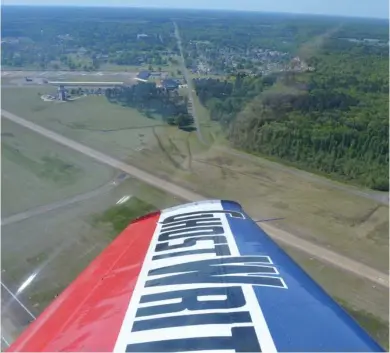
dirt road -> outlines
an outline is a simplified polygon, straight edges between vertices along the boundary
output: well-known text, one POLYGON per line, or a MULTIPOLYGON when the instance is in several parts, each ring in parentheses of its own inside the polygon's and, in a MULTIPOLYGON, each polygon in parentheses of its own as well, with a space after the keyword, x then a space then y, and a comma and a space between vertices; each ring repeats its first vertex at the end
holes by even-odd
MULTIPOLYGON (((198 201, 206 198, 203 196, 141 170, 137 168, 93 149, 26 120, 6 111, 2 110, 2 116, 16 123, 40 134, 72 149, 91 157, 100 162, 111 166, 141 180, 146 183, 178 197, 178 198, 190 201, 198 201)), ((321 260, 365 278, 385 287, 389 287, 389 278, 387 274, 381 272, 359 263, 346 257, 311 243, 299 237, 281 230, 269 224, 262 224, 262 226, 267 233, 276 240, 301 250, 321 260)))
POLYGON ((184 53, 181 40, 179 29, 175 21, 174 23, 175 35, 180 52, 182 69, 187 85, 189 102, 188 111, 193 117, 196 128, 196 132, 199 140, 202 144, 206 144, 206 143, 201 132, 199 121, 196 113, 196 109, 194 104, 193 93, 192 80, 188 72, 185 62, 184 53))

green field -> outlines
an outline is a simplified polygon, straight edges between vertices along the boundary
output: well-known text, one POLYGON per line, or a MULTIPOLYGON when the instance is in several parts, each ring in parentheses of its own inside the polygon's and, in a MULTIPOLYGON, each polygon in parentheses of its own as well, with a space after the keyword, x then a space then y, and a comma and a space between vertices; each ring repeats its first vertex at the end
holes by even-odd
MULTIPOLYGON (((375 201, 364 198, 333 187, 331 182, 326 184, 302 177, 299 171, 291 173, 288 168, 283 168, 257 157, 243 158, 220 148, 221 140, 216 129, 209 129, 214 134, 205 137, 217 136, 211 145, 206 146, 199 143, 196 132, 188 133, 162 124, 159 120, 147 118, 133 109, 109 103, 104 97, 87 97, 71 103, 50 103, 42 102, 32 89, 3 89, 3 105, 5 109, 59 133, 113 156, 128 161, 153 173, 182 184, 212 198, 227 198, 240 201, 254 218, 275 217, 284 217, 284 221, 278 224, 281 228, 339 252, 383 271, 388 270, 388 206, 379 204, 375 201), (17 95, 22 95, 24 104, 18 104, 17 95)), ((202 132, 207 129, 207 111, 202 110, 201 115, 202 132)))
POLYGON ((219 198, 236 200, 240 202, 251 216, 258 219, 282 217, 283 221, 274 222, 280 228, 385 272, 388 270, 388 206, 333 187, 331 182, 329 185, 302 177, 299 173, 291 173, 288 169, 279 167, 260 158, 255 157, 247 159, 221 148, 217 142, 211 148, 200 145, 193 131, 185 144, 180 136, 174 135, 165 129, 157 128, 155 137, 159 144, 151 150, 146 150, 131 157, 131 163, 160 176, 169 179, 210 198, 219 198))
POLYGON ((145 117, 136 110, 116 104, 109 103, 104 96, 93 96, 85 97, 73 102, 43 102, 38 94, 44 90, 37 88, 8 88, 2 90, 2 101, 4 109, 75 140, 79 141, 92 147, 122 159, 125 159, 139 149, 149 146, 153 141, 153 128, 162 125, 161 121, 145 117))
POLYGON ((389 350, 389 326, 388 321, 380 319, 376 317, 370 313, 363 310, 353 307, 346 302, 342 300, 337 300, 347 312, 368 332, 387 350, 389 350))
POLYGON ((2 119, 2 218, 6 217, 12 214, 24 211, 34 207, 40 206, 96 189, 112 180, 116 172, 111 168, 96 162, 91 159, 40 136, 6 119, 2 119))

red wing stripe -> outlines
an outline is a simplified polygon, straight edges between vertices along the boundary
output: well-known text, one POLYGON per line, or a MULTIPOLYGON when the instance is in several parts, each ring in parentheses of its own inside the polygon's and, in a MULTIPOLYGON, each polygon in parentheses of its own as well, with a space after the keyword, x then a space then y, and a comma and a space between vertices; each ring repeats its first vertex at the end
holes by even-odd
POLYGON ((113 350, 119 332, 135 286, 160 215, 159 211, 129 225, 80 275, 27 329, 11 346, 8 352, 23 351, 87 351, 104 352, 113 350))

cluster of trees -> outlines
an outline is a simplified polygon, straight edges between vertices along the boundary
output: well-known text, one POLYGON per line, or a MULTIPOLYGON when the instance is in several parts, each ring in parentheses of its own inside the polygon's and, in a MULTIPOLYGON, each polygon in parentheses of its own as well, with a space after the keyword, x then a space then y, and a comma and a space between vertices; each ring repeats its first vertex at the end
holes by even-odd
POLYGON ((379 190, 389 190, 389 133, 388 110, 388 57, 381 54, 376 46, 368 45, 364 48, 356 48, 343 50, 335 38, 330 38, 309 60, 316 70, 308 73, 282 73, 264 77, 245 77, 241 75, 230 80, 222 81, 213 79, 203 80, 195 80, 195 89, 201 103, 209 109, 212 119, 218 121, 224 126, 227 135, 234 146, 248 151, 275 157, 300 167, 352 181, 379 190))
POLYGON ((155 83, 149 82, 151 83, 141 83, 128 87, 124 87, 109 89, 105 90, 105 95, 110 102, 134 108, 138 110, 149 118, 153 118, 159 116, 164 121, 171 125, 176 125, 180 128, 188 128, 192 126, 193 122, 193 118, 188 112, 188 98, 185 96, 180 96, 176 90, 172 91, 157 87, 155 83))
POLYGON ((19 40, 9 44, 3 43, 1 52, 3 65, 12 66, 34 66, 44 69, 57 67, 73 69, 98 70, 100 65, 104 63, 111 63, 121 65, 131 65, 150 64, 158 66, 167 64, 167 58, 179 53, 170 18, 152 10, 130 9, 56 8, 3 7, 2 30, 2 38, 19 40), (72 60, 70 54, 78 53, 82 49, 81 60, 72 60))

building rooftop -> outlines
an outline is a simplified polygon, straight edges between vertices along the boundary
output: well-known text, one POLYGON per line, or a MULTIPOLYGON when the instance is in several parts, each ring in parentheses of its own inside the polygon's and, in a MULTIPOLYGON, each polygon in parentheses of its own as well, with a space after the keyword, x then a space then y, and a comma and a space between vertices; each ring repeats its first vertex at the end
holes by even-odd
POLYGON ((150 76, 151 75, 150 71, 140 71, 137 76, 137 78, 144 80, 147 80, 150 76))
POLYGON ((168 78, 169 79, 166 79, 162 80, 162 85, 164 88, 173 89, 178 88, 179 82, 176 80, 168 78))

